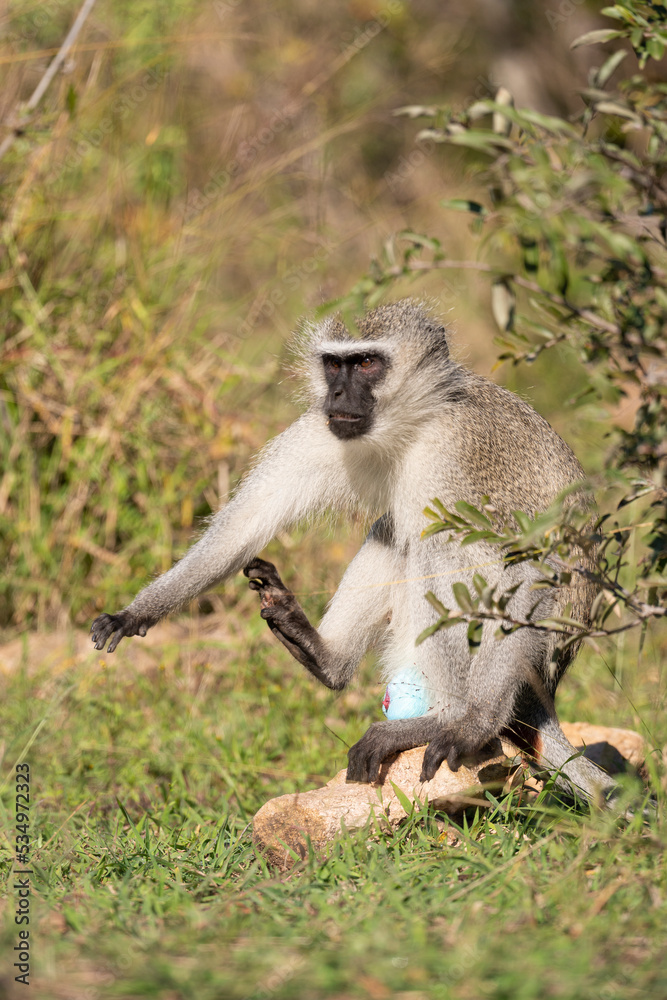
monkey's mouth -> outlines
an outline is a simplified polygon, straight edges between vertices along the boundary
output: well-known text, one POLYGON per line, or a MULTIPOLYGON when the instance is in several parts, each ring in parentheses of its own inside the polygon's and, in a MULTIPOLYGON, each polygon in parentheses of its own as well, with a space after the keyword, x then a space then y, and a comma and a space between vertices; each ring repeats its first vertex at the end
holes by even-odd
POLYGON ((328 415, 328 419, 332 421, 340 421, 351 422, 360 421, 364 419, 363 415, 341 412, 330 412, 328 415))
POLYGON ((335 410, 326 411, 328 428, 333 435, 340 440, 349 440, 363 436, 370 429, 371 423, 370 415, 361 414, 347 411, 335 410))

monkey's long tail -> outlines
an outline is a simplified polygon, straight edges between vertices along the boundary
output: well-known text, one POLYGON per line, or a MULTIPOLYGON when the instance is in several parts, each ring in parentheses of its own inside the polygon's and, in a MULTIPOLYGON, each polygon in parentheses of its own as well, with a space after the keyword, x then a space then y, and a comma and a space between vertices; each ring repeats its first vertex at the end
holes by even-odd
POLYGON ((556 787, 574 799, 582 799, 590 804, 607 805, 611 802, 617 787, 610 775, 588 759, 568 741, 555 716, 549 715, 540 720, 531 741, 534 749, 530 761, 531 767, 536 770, 547 770, 555 779, 556 787))

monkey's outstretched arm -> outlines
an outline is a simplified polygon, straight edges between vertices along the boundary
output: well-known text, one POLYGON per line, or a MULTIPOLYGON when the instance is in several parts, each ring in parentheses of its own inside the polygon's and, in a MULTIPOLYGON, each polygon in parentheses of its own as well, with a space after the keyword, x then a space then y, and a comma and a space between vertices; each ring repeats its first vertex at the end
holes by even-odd
POLYGON ((386 627, 391 614, 392 581, 400 577, 400 559, 391 543, 386 515, 373 526, 364 544, 348 568, 318 630, 313 627, 295 597, 283 583, 273 563, 255 558, 243 571, 249 578, 249 586, 260 594, 263 617, 273 633, 295 658, 326 686, 339 691, 350 681, 363 655, 386 627))
POLYGON ((236 572, 249 562, 275 534, 307 515, 320 512, 329 507, 343 506, 349 498, 347 474, 331 443, 331 435, 314 414, 305 414, 269 444, 233 499, 215 515, 208 530, 178 563, 140 592, 129 606, 115 614, 101 614, 90 628, 95 649, 103 649, 108 641, 108 651, 112 653, 123 636, 143 635, 164 616, 236 572))

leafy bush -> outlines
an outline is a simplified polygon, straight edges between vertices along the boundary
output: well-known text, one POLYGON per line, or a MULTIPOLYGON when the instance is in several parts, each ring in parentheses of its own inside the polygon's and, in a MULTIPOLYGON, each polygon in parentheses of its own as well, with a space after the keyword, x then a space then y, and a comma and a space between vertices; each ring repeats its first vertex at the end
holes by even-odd
MULTIPOLYGON (((436 504, 427 532, 446 531, 466 544, 482 536, 502 545, 507 561, 530 560, 540 563, 547 587, 567 586, 576 574, 592 575, 600 588, 590 625, 564 617, 540 622, 538 626, 563 632, 563 645, 582 640, 596 646, 595 639, 647 624, 667 615, 667 305, 665 248, 667 237, 667 85, 648 76, 646 64, 662 57, 667 39, 665 7, 628 1, 603 10, 619 27, 591 32, 574 42, 574 46, 613 41, 630 43, 610 53, 590 75, 589 86, 581 92, 584 107, 574 122, 514 107, 510 94, 502 88, 493 100, 474 101, 458 114, 436 107, 409 107, 403 113, 430 122, 416 138, 467 149, 487 188, 487 204, 464 199, 448 200, 449 208, 470 213, 490 262, 448 260, 438 238, 402 233, 403 251, 400 261, 395 247, 351 292, 347 304, 375 301, 398 276, 437 269, 473 268, 494 275, 491 303, 499 329, 500 361, 527 362, 566 342, 582 367, 584 384, 571 404, 596 399, 613 408, 623 399, 634 401, 634 425, 628 428, 612 424, 606 468, 594 484, 605 513, 591 526, 589 515, 559 505, 534 519, 519 514, 512 524, 497 523, 491 511, 458 504, 455 512, 436 504), (615 73, 634 49, 640 70, 614 84, 615 73), (581 565, 582 550, 594 564, 581 565)), ((507 595, 492 592, 481 576, 472 595, 460 584, 457 609, 445 609, 430 594, 440 613, 439 628, 467 619, 471 645, 484 618, 502 621, 512 629, 535 624, 535 619, 516 621, 506 618, 507 595)))

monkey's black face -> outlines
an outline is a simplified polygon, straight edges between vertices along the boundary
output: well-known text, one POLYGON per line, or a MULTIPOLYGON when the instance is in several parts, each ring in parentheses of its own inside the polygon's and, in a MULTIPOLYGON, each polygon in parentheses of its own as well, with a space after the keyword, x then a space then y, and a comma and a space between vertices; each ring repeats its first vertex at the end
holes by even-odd
POLYGON ((324 409, 330 431, 341 440, 349 440, 367 433, 372 427, 375 403, 373 390, 385 377, 389 367, 387 359, 381 354, 358 353, 342 355, 327 354, 323 356, 324 373, 328 388, 324 409))

